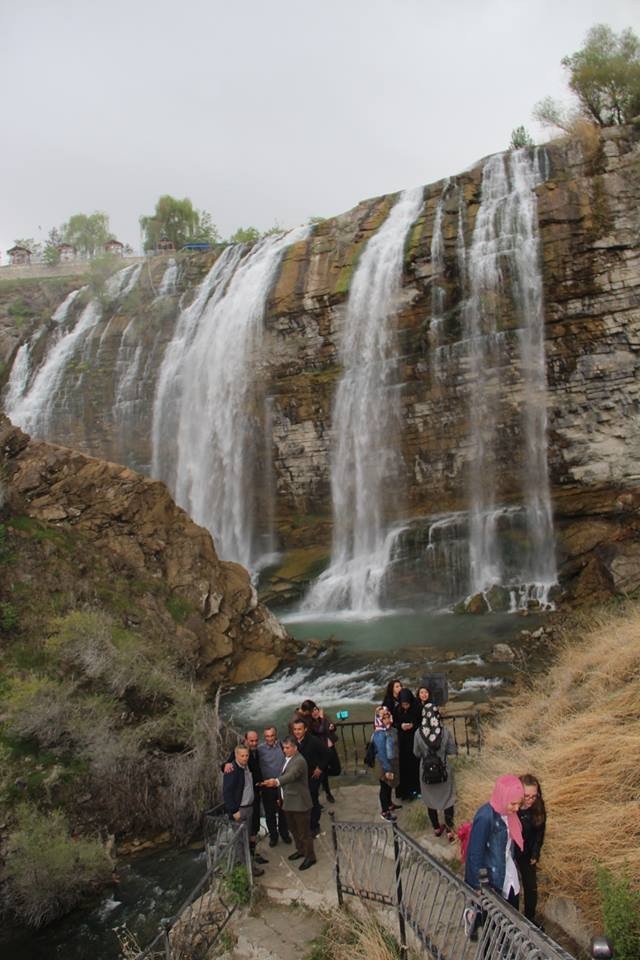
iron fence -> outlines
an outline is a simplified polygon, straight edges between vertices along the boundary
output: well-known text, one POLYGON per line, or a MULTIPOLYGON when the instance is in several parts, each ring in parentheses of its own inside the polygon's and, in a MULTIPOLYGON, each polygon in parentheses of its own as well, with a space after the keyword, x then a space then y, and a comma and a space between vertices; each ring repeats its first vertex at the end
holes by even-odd
POLYGON ((140 952, 133 956, 131 960, 204 960, 237 908, 238 903, 236 895, 229 889, 228 878, 237 865, 245 866, 249 885, 253 882, 247 823, 235 824, 217 809, 206 814, 204 827, 207 858, 207 868, 205 874, 188 896, 175 915, 162 921, 157 937, 140 952))
MULTIPOLYGON (((372 732, 372 723, 368 721, 341 721, 336 723, 337 735, 336 748, 344 772, 358 775, 366 771, 364 757, 372 732)), ((459 751, 463 751, 467 754, 481 749, 482 740, 480 714, 478 710, 470 710, 455 715, 443 717, 444 722, 451 732, 459 751)))
POLYGON ((479 893, 473 890, 397 826, 355 823, 339 823, 334 821, 332 829, 336 863, 336 880, 338 900, 341 906, 347 894, 396 908, 399 922, 401 957, 407 958, 406 930, 409 926, 432 960, 575 960, 567 952, 490 890, 484 887, 479 893))

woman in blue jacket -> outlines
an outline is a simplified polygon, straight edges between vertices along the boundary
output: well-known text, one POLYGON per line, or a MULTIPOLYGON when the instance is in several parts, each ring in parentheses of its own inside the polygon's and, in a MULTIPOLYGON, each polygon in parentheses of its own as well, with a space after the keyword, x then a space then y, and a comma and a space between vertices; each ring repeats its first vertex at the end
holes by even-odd
POLYGON ((466 853, 465 882, 475 889, 479 889, 481 872, 486 871, 489 886, 517 909, 520 886, 514 854, 515 849, 523 850, 522 826, 518 814, 524 795, 523 784, 517 776, 506 775, 498 778, 494 786, 490 801, 479 808, 474 817, 466 853))
POLYGON ((392 802, 392 788, 397 784, 399 766, 398 735, 390 709, 384 705, 376 709, 375 722, 375 728, 372 740, 375 752, 376 772, 380 785, 379 795, 381 808, 381 818, 389 822, 397 820, 392 811, 397 808, 392 802))

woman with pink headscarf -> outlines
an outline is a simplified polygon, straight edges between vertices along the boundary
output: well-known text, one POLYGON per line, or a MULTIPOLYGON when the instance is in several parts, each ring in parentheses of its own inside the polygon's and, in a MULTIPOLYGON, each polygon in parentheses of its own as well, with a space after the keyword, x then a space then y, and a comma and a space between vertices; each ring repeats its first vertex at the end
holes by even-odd
POLYGON ((494 786, 490 801, 479 808, 473 820, 466 854, 465 881, 476 890, 480 887, 480 873, 486 871, 488 882, 493 889, 517 909, 520 886, 514 855, 514 848, 523 849, 522 827, 518 814, 524 795, 524 789, 519 777, 506 775, 498 778, 494 786))

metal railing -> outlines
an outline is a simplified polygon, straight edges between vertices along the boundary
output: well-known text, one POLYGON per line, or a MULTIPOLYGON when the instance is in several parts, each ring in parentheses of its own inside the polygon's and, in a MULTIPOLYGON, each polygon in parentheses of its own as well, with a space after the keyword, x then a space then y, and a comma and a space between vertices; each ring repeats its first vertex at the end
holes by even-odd
POLYGON ((237 898, 227 887, 227 879, 236 866, 241 865, 245 867, 249 884, 252 884, 252 870, 247 823, 235 824, 217 809, 205 815, 204 833, 207 856, 207 868, 205 874, 191 892, 175 915, 162 921, 159 932, 152 942, 134 956, 132 960, 204 960, 238 906, 237 898))
MULTIPOLYGON (((373 729, 371 721, 341 721, 336 723, 338 738, 336 742, 336 748, 344 772, 358 775, 365 771, 364 757, 373 729)), ((459 751, 464 751, 467 755, 474 751, 481 751, 482 741, 480 714, 477 709, 442 718, 452 734, 459 751)))
POLYGON ((339 905, 343 905, 345 894, 397 908, 401 957, 405 960, 407 953, 406 929, 410 928, 429 956, 437 960, 574 960, 574 958, 488 888, 483 887, 480 893, 473 890, 397 826, 356 823, 339 823, 334 820, 332 828, 336 865, 336 884, 339 905))

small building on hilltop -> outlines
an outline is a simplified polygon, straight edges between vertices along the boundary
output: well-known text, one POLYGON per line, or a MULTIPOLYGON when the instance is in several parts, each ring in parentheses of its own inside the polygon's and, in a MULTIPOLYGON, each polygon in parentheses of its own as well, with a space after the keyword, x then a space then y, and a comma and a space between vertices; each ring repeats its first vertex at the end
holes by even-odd
POLYGON ((174 242, 165 236, 160 238, 158 245, 158 253, 167 253, 174 252, 175 248, 174 242))
POLYGON ((7 253, 10 259, 11 266, 30 265, 31 259, 31 251, 24 247, 17 245, 7 251, 7 253))
POLYGON ((66 243, 57 244, 56 250, 58 251, 60 262, 70 262, 76 259, 76 250, 73 245, 66 243))
POLYGON ((108 253, 120 256, 124 256, 124 245, 114 237, 105 243, 104 248, 105 252, 108 253))

